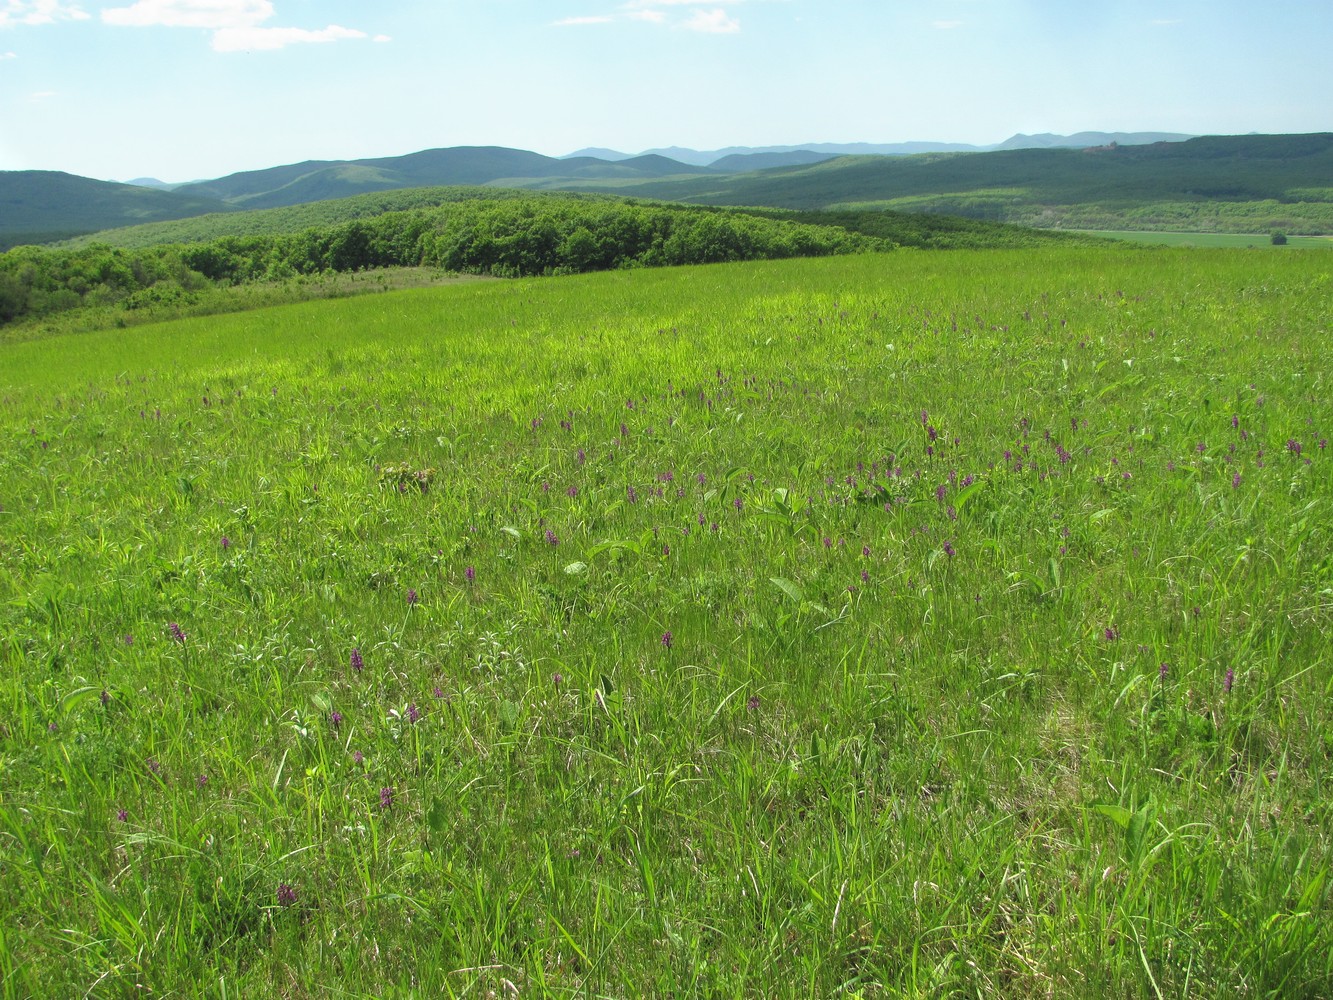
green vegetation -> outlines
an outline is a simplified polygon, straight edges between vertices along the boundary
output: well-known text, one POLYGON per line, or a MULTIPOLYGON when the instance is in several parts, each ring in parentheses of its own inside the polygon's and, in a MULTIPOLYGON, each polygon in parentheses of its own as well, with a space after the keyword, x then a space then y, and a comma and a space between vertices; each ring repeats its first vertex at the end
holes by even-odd
POLYGON ((684 995, 1322 998, 1333 992, 1333 660, 1333 490, 1328 257, 1321 253, 1109 248, 848 256, 421 289, 0 347, 0 913, 0 978, 11 996, 483 996, 684 995))
MULTIPOLYGON (((559 160, 526 151, 491 147, 437 149, 396 157, 341 162, 313 161, 242 173, 166 192, 41 172, 0 172, 0 202, 9 206, 0 225, 0 249, 24 242, 47 242, 94 230, 156 220, 337 201, 350 205, 359 196, 364 217, 390 210, 409 210, 476 195, 438 192, 441 185, 486 185, 497 189, 496 197, 515 197, 509 189, 597 192, 696 204, 843 212, 873 209, 944 214, 1044 228, 1258 233, 1333 234, 1333 132, 1307 135, 1203 137, 1186 141, 1076 149, 1024 149, 971 153, 839 157, 816 163, 742 172, 688 166, 657 155, 612 162, 586 157, 559 160)), ((232 223, 218 219, 176 228, 168 243, 273 232, 277 217, 251 217, 232 223)), ((338 208, 290 212, 284 232, 348 221, 338 208)), ((125 232, 115 239, 119 245, 142 245, 153 236, 125 232)), ((743 156, 729 162, 734 167, 752 162, 743 156)))
MULTIPOLYGON (((325 229, 349 222, 374 218, 385 214, 435 208, 463 201, 494 200, 534 200, 534 192, 518 189, 456 186, 394 190, 301 204, 289 207, 216 213, 172 221, 149 223, 86 234, 68 241, 63 246, 76 247, 97 243, 133 249, 168 244, 210 242, 227 237, 247 237, 297 233, 312 229, 325 229)), ((564 194, 556 198, 576 198, 591 201, 611 201, 613 196, 564 194)))
POLYGON ((774 169, 751 174, 616 184, 619 193, 714 205, 760 205, 807 210, 885 208, 901 211, 937 212, 1026 225, 1080 229, 1151 229, 1269 233, 1273 228, 1300 234, 1333 234, 1333 206, 1327 196, 1327 178, 1333 174, 1333 132, 1309 135, 1206 137, 1181 142, 1091 149, 1030 149, 975 153, 951 153, 898 157, 843 157, 811 166, 774 169))
POLYGON ((82 308, 118 305, 128 311, 195 305, 211 284, 279 283, 304 276, 406 266, 503 277, 571 273, 618 268, 826 255, 888 248, 891 244, 834 227, 809 225, 739 213, 679 206, 641 205, 620 201, 536 195, 525 198, 451 200, 431 210, 389 213, 325 228, 129 250, 96 244, 62 252, 22 246, 0 256, 0 324, 82 308))
POLYGON ((101 181, 53 171, 0 171, 0 251, 27 243, 48 242, 91 231, 152 221, 181 218, 226 210, 227 206, 218 200, 135 186, 101 181))
POLYGON ((1154 245, 1171 246, 1249 248, 1268 247, 1275 245, 1306 249, 1333 249, 1333 238, 1316 236, 1300 237, 1286 237, 1283 243, 1275 244, 1271 238, 1261 234, 1202 232, 1108 231, 1110 230, 1088 231, 1088 235, 1104 238, 1154 245))
POLYGON ((550 194, 481 188, 437 188, 374 194, 298 207, 215 215, 109 231, 56 250, 23 246, 0 256, 0 324, 29 320, 25 334, 144 322, 347 291, 346 283, 328 282, 328 276, 372 269, 406 267, 500 276, 570 273, 629 267, 825 255, 906 246, 932 248, 1028 246, 1095 242, 1095 237, 1027 231, 999 224, 885 212, 795 213, 776 210, 702 208, 630 201, 601 195, 550 194), (238 296, 231 289, 258 285, 264 289, 238 296))

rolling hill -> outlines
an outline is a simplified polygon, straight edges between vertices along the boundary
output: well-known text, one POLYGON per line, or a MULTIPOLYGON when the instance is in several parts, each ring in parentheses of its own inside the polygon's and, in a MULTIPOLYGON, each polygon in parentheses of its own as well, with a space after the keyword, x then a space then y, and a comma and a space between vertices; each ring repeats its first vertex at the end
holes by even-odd
POLYGON ((0 171, 0 249, 28 242, 46 242, 88 232, 143 223, 178 219, 231 210, 225 202, 200 194, 181 194, 134 185, 102 181, 54 171, 0 171))
MULTIPOLYGON (((853 207, 935 212, 1039 226, 1065 225, 1086 228, 1212 228, 1246 233, 1276 228, 1313 233, 1333 232, 1333 132, 1302 135, 1200 137, 1183 142, 1133 146, 1115 145, 1085 149, 1025 149, 978 153, 943 153, 901 157, 841 157, 808 166, 783 167, 753 173, 670 179, 604 187, 624 194, 711 205, 757 205, 806 210, 853 207)), ((599 184, 584 182, 580 187, 597 190, 599 184)))
MULTIPOLYGON (((737 153, 708 166, 693 166, 659 153, 612 160, 589 156, 560 159, 504 147, 461 147, 427 150, 403 156, 345 161, 311 161, 234 174, 165 191, 44 172, 0 172, 0 248, 23 242, 44 242, 139 223, 245 209, 288 207, 376 192, 458 185, 599 192, 708 205, 743 205, 806 210, 879 209, 946 214, 1041 227, 1246 232, 1333 233, 1333 132, 1304 135, 1220 136, 1138 145, 1112 143, 1086 148, 1028 148, 979 153, 942 152, 903 156, 828 156, 820 149, 737 153)), ((1030 141, 1060 140, 1036 135, 1030 141)))

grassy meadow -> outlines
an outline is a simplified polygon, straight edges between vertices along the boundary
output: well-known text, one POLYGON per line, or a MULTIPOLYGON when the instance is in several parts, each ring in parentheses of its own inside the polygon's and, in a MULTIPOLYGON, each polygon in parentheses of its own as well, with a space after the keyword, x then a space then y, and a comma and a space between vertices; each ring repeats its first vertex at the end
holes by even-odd
POLYGON ((1115 247, 893 253, 459 284, 0 344, 0 921, 0 992, 5 996, 389 996, 1326 997, 1333 993, 1333 493, 1329 254, 1115 247))
POLYGON ((1151 245, 1218 248, 1223 247, 1235 248, 1312 249, 1333 249, 1333 236, 1288 236, 1286 244, 1274 246, 1271 241, 1270 234, 1246 233, 1189 232, 1114 231, 1107 230, 1087 230, 1088 235, 1151 245))

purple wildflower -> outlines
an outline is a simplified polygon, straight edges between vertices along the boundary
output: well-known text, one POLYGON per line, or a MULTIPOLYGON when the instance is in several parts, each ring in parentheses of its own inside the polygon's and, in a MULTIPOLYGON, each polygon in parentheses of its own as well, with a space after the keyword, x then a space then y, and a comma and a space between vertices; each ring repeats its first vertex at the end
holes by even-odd
POLYGON ((168 626, 172 638, 176 643, 184 644, 186 640, 186 635, 177 622, 170 622, 168 626))
POLYGON ((555 533, 549 527, 545 532, 545 539, 548 544, 555 546, 559 544, 559 540, 555 533))
POLYGON ((1237 488, 1240 486, 1242 479, 1241 473, 1238 471, 1234 473, 1232 480, 1232 484, 1233 488, 1237 488))
POLYGON ((231 542, 229 538, 225 535, 223 535, 220 540, 221 548, 225 551, 230 548, 231 542))
POLYGON ((553 685, 558 688, 562 684, 564 679, 562 673, 558 672, 552 676, 553 685))
POLYGON ((1300 456, 1302 452, 1302 445, 1294 439, 1287 439, 1286 447, 1289 452, 1297 456, 1300 456))
POLYGON ((956 555, 956 551, 950 541, 945 541, 943 545, 943 550, 947 557, 952 558, 956 555))
POLYGON ((117 812, 116 817, 117 821, 124 823, 127 822, 128 816, 127 810, 124 808, 120 808, 117 812))
POLYGON ((333 710, 330 715, 330 720, 333 727, 338 728, 341 724, 344 718, 342 714, 338 710, 333 710))
POLYGON ((406 713, 409 723, 415 724, 421 717, 421 713, 415 703, 409 703, 406 713))
POLYGON ((134 640, 132 634, 126 634, 122 640, 127 647, 133 645, 134 640))
POLYGON ((1230 693, 1232 689, 1234 681, 1234 670, 1228 667, 1224 679, 1223 689, 1225 693, 1230 693))
POLYGON ((467 581, 470 584, 475 581, 475 568, 470 565, 465 568, 464 574, 467 581))
POLYGON ((742 498, 738 496, 733 501, 733 505, 735 509, 739 512, 743 509, 743 502, 742 498))
POLYGON ((353 757, 354 764, 359 765, 363 764, 364 760, 364 754, 359 750, 355 750, 352 755, 353 757))
POLYGON ((1165 682, 1167 678, 1169 670, 1169 666, 1167 662, 1163 661, 1159 667, 1159 680, 1165 682))
POLYGON ((419 596, 415 589, 411 588, 408 588, 406 594, 406 602, 409 606, 416 606, 419 602, 419 596))
POLYGON ((100 703, 104 706, 108 705, 111 701, 111 697, 108 690, 104 688, 100 695, 100 703))
POLYGON ((760 708, 761 702, 760 696, 757 694, 753 694, 748 698, 746 707, 750 711, 756 711, 760 708))
POLYGON ((393 805, 393 788, 389 786, 381 787, 380 794, 380 805, 382 809, 387 810, 393 805))
POLYGON ((359 673, 363 670, 364 664, 363 658, 359 648, 352 648, 350 655, 350 665, 353 670, 359 673))
POLYGON ((1109 626, 1104 629, 1104 636, 1107 641, 1114 641, 1118 639, 1120 634, 1117 629, 1111 626, 1109 626))
POLYGON ((278 887, 277 892, 277 900, 280 906, 284 907, 288 907, 296 903, 297 899, 297 891, 293 886, 283 881, 278 887))
POLYGON ((196 780, 196 787, 202 790, 207 786, 209 780, 207 774, 200 773, 196 780))
POLYGON ((672 633, 668 630, 663 633, 660 640, 662 645, 668 650, 672 649, 673 637, 672 633))

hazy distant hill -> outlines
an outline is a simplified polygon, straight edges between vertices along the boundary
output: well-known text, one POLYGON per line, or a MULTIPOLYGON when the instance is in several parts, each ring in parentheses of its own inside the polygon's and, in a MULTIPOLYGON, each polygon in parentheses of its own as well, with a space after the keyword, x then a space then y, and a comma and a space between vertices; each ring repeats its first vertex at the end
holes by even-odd
POLYGON ((96 180, 56 171, 0 171, 0 249, 26 242, 42 242, 104 229, 147 222, 185 218, 211 212, 226 211, 229 207, 217 200, 197 195, 185 195, 133 185, 96 180))
MULTIPOLYGON (((649 150, 645 152, 664 155, 686 164, 717 167, 724 158, 757 154, 811 152, 824 154, 828 157, 846 155, 891 155, 895 156, 942 152, 985 152, 1003 149, 1068 147, 1077 148, 1108 145, 1113 142, 1122 145, 1137 145, 1168 141, 1173 143, 1194 137, 1187 134, 1152 132, 1081 132, 1066 136, 1047 133, 1035 135, 1016 134, 1000 144, 988 145, 919 141, 885 144, 857 143, 810 143, 790 146, 732 147, 709 151, 703 151, 682 147, 671 147, 649 150)), ((594 156, 609 160, 630 158, 631 154, 596 147, 580 150, 566 157, 594 156)))
POLYGON ((1018 134, 999 144, 987 149, 996 150, 1046 148, 1083 148, 1105 146, 1114 143, 1118 145, 1144 145, 1162 142, 1182 142, 1195 137, 1190 135, 1171 133, 1145 132, 1127 133, 1081 132, 1067 136, 1046 133, 1033 135, 1018 134))

